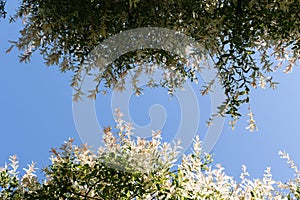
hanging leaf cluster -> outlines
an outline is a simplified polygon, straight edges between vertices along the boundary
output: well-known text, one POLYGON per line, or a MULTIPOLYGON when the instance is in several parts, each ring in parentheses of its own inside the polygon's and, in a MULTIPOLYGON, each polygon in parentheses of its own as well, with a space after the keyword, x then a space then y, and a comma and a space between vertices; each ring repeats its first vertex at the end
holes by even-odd
POLYGON ((3 18, 5 18, 7 13, 5 10, 5 7, 6 1, 2 0, 0 2, 0 19, 3 18))
MULTIPOLYGON (((22 18, 24 22, 20 37, 13 45, 23 52, 20 56, 21 61, 29 62, 33 52, 38 51, 43 55, 46 65, 58 65, 62 72, 70 71, 74 73, 71 85, 80 92, 79 86, 83 79, 82 72, 89 70, 82 67, 90 52, 107 38, 125 31, 145 27, 159 27, 177 31, 192 38, 205 48, 201 54, 203 59, 210 59, 218 73, 216 77, 223 87, 227 99, 220 107, 220 114, 229 114, 235 119, 240 116, 238 111, 241 104, 249 103, 249 93, 251 88, 259 86, 264 88, 268 85, 274 89, 277 83, 268 74, 283 66, 288 73, 299 60, 300 44, 300 2, 296 0, 285 1, 281 0, 266 1, 262 0, 158 0, 112 0, 108 1, 98 0, 22 0, 14 19, 22 18)), ((190 66, 187 60, 169 52, 159 49, 144 48, 122 55, 112 63, 106 66, 102 76, 96 80, 104 83, 106 87, 114 88, 129 70, 133 69, 139 64, 159 64, 168 69, 173 68, 180 77, 179 80, 185 81, 188 79, 195 80, 195 75, 198 71, 190 66)), ((172 91, 176 85, 176 81, 161 84, 172 91)), ((99 91, 99 88, 95 88, 94 93, 99 91)), ((202 93, 209 91, 204 89, 202 93)))

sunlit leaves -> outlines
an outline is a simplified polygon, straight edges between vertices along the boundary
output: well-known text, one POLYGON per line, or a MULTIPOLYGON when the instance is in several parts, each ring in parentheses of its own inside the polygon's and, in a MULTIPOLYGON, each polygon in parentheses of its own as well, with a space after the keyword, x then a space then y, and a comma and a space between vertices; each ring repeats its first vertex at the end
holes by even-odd
MULTIPOLYGON (((77 89, 82 80, 80 76, 82 65, 91 51, 105 39, 124 31, 144 27, 162 27, 181 32, 195 39, 205 50, 201 54, 202 61, 208 58, 214 63, 214 67, 218 70, 218 78, 223 86, 227 101, 226 113, 235 118, 240 116, 239 108, 243 103, 248 103, 250 89, 259 85, 265 87, 265 83, 269 83, 270 87, 274 88, 276 84, 272 79, 263 79, 270 76, 266 74, 275 71, 282 66, 285 72, 290 72, 299 61, 300 43, 300 15, 300 1, 276 1, 236 0, 221 1, 215 0, 204 1, 180 0, 120 0, 103 1, 99 0, 75 0, 71 1, 45 0, 34 1, 30 0, 23 0, 16 14, 16 18, 22 18, 25 23, 21 32, 21 36, 15 45, 23 52, 20 57, 21 61, 28 61, 33 51, 39 51, 43 56, 47 65, 58 65, 62 72, 70 70, 75 73, 71 85, 77 89), (241 93, 245 94, 242 98, 241 93)), ((178 82, 183 82, 194 77, 200 71, 191 71, 192 67, 188 61, 164 50, 141 49, 122 56, 110 65, 106 67, 107 71, 97 78, 99 85, 104 85, 113 89, 125 89, 119 84, 115 87, 116 83, 121 83, 127 71, 137 66, 155 62, 164 64, 165 69, 175 67, 177 73, 171 73, 170 77, 181 74, 174 82, 170 79, 163 81, 160 85, 167 88, 170 93, 178 86, 178 82)), ((95 93, 102 89, 96 89, 89 94, 95 99, 95 93)), ((133 81, 133 87, 139 93, 139 88, 134 84, 138 81, 133 81)), ((204 94, 210 91, 203 89, 204 94)))
MULTIPOLYGON (((226 174, 223 167, 219 164, 213 164, 211 155, 203 152, 200 139, 196 137, 194 141, 192 153, 185 155, 179 159, 177 144, 162 143, 161 132, 154 132, 149 140, 133 137, 133 127, 122 119, 123 113, 116 111, 116 128, 108 127, 104 129, 105 134, 104 139, 105 147, 99 148, 98 153, 93 152, 85 145, 78 146, 73 144, 73 139, 69 139, 58 149, 51 148, 51 164, 43 170, 44 180, 38 181, 34 163, 25 168, 23 173, 19 173, 17 156, 10 156, 10 162, 0 169, 0 198, 4 200, 27 200, 50 199, 65 200, 69 199, 80 200, 91 199, 104 200, 108 199, 117 200, 154 200, 163 199, 170 200, 203 199, 280 199, 284 200, 299 199, 300 193, 300 174, 297 166, 286 152, 279 152, 280 157, 285 159, 295 173, 294 178, 286 183, 274 180, 271 173, 271 168, 267 168, 262 178, 251 180, 245 166, 242 166, 242 171, 239 182, 238 177, 234 178, 226 174)), ((248 116, 253 119, 252 112, 248 116)))

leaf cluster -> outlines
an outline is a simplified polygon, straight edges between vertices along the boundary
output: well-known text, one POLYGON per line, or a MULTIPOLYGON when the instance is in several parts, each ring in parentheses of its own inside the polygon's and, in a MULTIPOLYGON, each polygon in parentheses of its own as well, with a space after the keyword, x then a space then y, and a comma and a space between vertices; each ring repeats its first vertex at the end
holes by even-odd
MULTIPOLYGON (((267 74, 283 66, 286 67, 286 72, 291 71, 293 66, 299 61, 300 43, 299 31, 300 23, 300 2, 296 0, 287 1, 277 0, 272 1, 254 0, 210 0, 206 1, 194 0, 113 0, 109 1, 95 0, 74 0, 70 1, 64 0, 23 0, 14 18, 22 18, 25 22, 20 38, 13 44, 23 52, 20 57, 21 61, 28 62, 33 52, 38 51, 42 54, 47 65, 59 65, 61 72, 73 71, 72 86, 79 91, 80 85, 84 78, 81 74, 89 72, 83 66, 91 51, 107 38, 125 31, 145 27, 159 27, 177 31, 194 39, 204 48, 201 53, 201 59, 210 59, 218 72, 216 79, 220 82, 224 89, 226 100, 221 107, 225 109, 219 111, 220 115, 229 114, 236 120, 240 115, 239 111, 240 104, 249 103, 250 89, 259 86, 264 88, 268 83, 270 87, 275 88, 277 83, 272 80, 267 74)), ((164 70, 174 66, 183 78, 178 79, 183 82, 189 79, 194 80, 194 73, 200 73, 200 71, 194 71, 188 60, 183 58, 177 59, 175 54, 159 49, 141 49, 121 56, 112 63, 103 67, 107 70, 97 78, 97 88, 102 81, 106 87, 114 88, 118 81, 124 78, 124 74, 139 65, 147 63, 163 63, 164 70)), ((160 84, 170 90, 179 85, 171 81, 160 84)), ((92 98, 100 90, 96 88, 92 92, 92 98)))
POLYGON ((73 139, 69 139, 58 149, 51 149, 51 164, 43 170, 45 180, 37 181, 35 164, 28 165, 24 175, 20 176, 18 169, 18 161, 16 156, 11 156, 9 164, 0 169, 0 198, 4 200, 26 200, 51 199, 55 200, 70 199, 78 200, 93 199, 101 200, 105 199, 122 200, 160 200, 217 199, 282 199, 289 200, 299 198, 300 178, 299 170, 294 162, 286 152, 279 152, 280 157, 285 159, 295 173, 294 179, 286 183, 277 182, 273 180, 270 168, 266 169, 263 178, 251 180, 245 166, 242 167, 241 179, 240 183, 224 173, 224 168, 220 165, 212 165, 212 156, 203 151, 199 137, 194 140, 192 153, 185 155, 179 160, 178 144, 162 143, 161 132, 153 132, 151 140, 132 137, 133 132, 130 124, 122 120, 122 113, 117 111, 115 131, 110 127, 104 129, 104 138, 105 147, 99 148, 96 154, 85 145, 77 146, 73 144, 73 139))
POLYGON ((225 174, 224 169, 221 165, 212 165, 211 155, 202 152, 200 139, 196 138, 194 142, 193 153, 183 156, 181 161, 177 163, 172 155, 176 155, 176 148, 167 143, 160 143, 159 133, 154 133, 152 140, 136 139, 132 138, 130 131, 122 129, 129 125, 124 122, 124 126, 119 126, 117 131, 113 133, 110 128, 106 128, 106 135, 104 139, 106 147, 99 149, 98 154, 93 153, 86 145, 79 146, 73 145, 73 138, 66 142, 58 149, 51 149, 51 164, 43 170, 45 178, 42 182, 37 180, 34 164, 29 165, 23 176, 19 176, 17 156, 10 156, 10 163, 0 170, 0 198, 4 200, 32 200, 36 199, 71 200, 102 200, 106 199, 121 200, 157 200, 161 199, 170 200, 211 199, 282 199, 286 200, 299 199, 300 192, 300 178, 298 169, 287 153, 279 152, 280 156, 286 159, 291 168, 295 170, 295 179, 285 183, 277 182, 272 179, 270 168, 266 168, 263 178, 251 180, 245 166, 242 167, 241 182, 237 182, 231 177, 225 174), (150 171, 134 168, 135 162, 131 163, 132 159, 144 163, 153 158, 157 161, 151 166, 145 165, 150 171), (132 169, 123 168, 131 164, 132 169), (137 153, 144 156, 136 157, 137 153))
POLYGON ((0 3, 0 19, 3 18, 5 18, 7 13, 5 10, 5 8, 6 0, 1 0, 0 3))

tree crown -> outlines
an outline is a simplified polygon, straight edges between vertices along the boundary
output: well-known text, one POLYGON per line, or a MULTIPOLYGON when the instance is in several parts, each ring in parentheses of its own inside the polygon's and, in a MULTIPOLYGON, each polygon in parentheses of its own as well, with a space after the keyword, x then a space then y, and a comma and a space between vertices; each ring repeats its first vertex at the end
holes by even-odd
MULTIPOLYGON (((203 61, 209 59, 217 70, 216 80, 222 84, 227 100, 221 105, 219 115, 230 114, 235 121, 240 115, 238 109, 241 104, 249 103, 249 93, 251 88, 259 86, 265 88, 268 83, 270 87, 275 88, 277 83, 268 74, 283 66, 286 72, 291 71, 293 66, 299 60, 300 42, 299 36, 300 18, 299 14, 300 4, 298 0, 288 1, 276 0, 272 1, 240 0, 211 0, 207 1, 183 0, 164 0, 160 1, 148 0, 115 0, 109 1, 93 0, 75 1, 41 0, 23 0, 14 18, 23 18, 25 22, 20 38, 13 44, 23 51, 20 57, 21 61, 28 62, 33 52, 38 51, 42 54, 47 65, 59 65, 60 70, 64 72, 69 70, 75 72, 71 84, 78 92, 75 96, 80 94, 80 84, 84 78, 83 74, 89 72, 90 69, 83 66, 91 51, 107 38, 128 30, 145 27, 160 27, 177 31, 192 38, 204 47, 198 54, 203 61)), ((108 66, 101 66, 105 69, 96 79, 99 84, 91 91, 92 95, 100 91, 98 87, 103 83, 108 87, 115 88, 129 71, 139 65, 156 64, 176 76, 180 83, 188 79, 195 80, 199 69, 192 66, 186 59, 160 49, 142 48, 122 55, 108 66)), ((171 91, 180 84, 170 77, 160 84, 171 91)), ((204 86, 202 93, 207 93, 212 87, 213 81, 204 86)))

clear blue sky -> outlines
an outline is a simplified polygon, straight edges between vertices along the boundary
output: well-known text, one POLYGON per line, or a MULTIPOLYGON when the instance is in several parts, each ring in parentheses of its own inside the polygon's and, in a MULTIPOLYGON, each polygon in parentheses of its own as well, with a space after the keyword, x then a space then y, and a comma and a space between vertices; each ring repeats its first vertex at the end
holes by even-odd
MULTIPOLYGON (((27 64, 20 64, 18 60, 18 52, 15 48, 10 54, 5 54, 5 50, 11 45, 6 41, 17 39, 20 24, 8 24, 5 20, 0 22, 0 53, 1 73, 0 84, 1 88, 0 109, 0 125, 1 129, 0 152, 0 165, 4 165, 10 155, 16 154, 20 158, 21 168, 32 161, 37 162, 39 169, 49 164, 49 150, 53 147, 58 147, 70 137, 75 138, 76 143, 80 144, 80 139, 76 131, 72 111, 72 90, 70 85, 71 73, 61 74, 55 66, 46 68, 41 57, 37 54, 33 56, 31 63, 27 64)), ((277 90, 265 89, 267 90, 257 89, 252 91, 252 107, 260 131, 252 133, 245 130, 247 118, 242 118, 233 133, 229 126, 225 125, 218 143, 213 150, 215 163, 221 163, 225 168, 227 173, 238 178, 241 171, 241 165, 245 164, 253 178, 260 177, 266 167, 271 166, 273 174, 276 179, 284 181, 292 177, 292 173, 285 161, 280 159, 277 154, 279 150, 286 150, 300 166, 300 128, 300 113, 300 70, 296 67, 291 75, 278 72, 274 75, 275 79, 281 83, 277 90)), ((168 118, 163 131, 163 136, 167 141, 176 130, 179 122, 179 110, 176 110, 179 103, 175 100, 169 101, 165 89, 147 89, 144 96, 138 98, 133 97, 130 103, 131 114, 136 123, 143 125, 149 123, 148 112, 149 107, 154 104, 162 104, 166 111, 168 118)), ((110 104, 110 95, 104 97, 99 95, 96 104, 97 115, 101 120, 101 126, 113 125, 111 112, 107 110, 110 104)), ((201 123, 198 133, 206 133, 205 121, 210 116, 207 107, 209 103, 208 97, 200 97, 199 102, 201 113, 201 123)), ((15 9, 15 2, 8 1, 8 11, 15 9)), ((245 115, 248 110, 245 105, 243 109, 245 115)))

